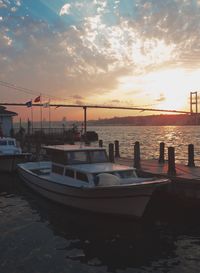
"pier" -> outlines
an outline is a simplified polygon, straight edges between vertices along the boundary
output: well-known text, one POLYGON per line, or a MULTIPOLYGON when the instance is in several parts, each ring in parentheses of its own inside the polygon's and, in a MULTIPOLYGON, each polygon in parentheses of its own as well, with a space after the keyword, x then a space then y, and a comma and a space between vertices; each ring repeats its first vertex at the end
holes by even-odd
MULTIPOLYGON (((174 181, 191 181, 200 180, 200 167, 195 167, 194 152, 194 145, 189 143, 188 148, 188 162, 185 164, 175 163, 175 151, 174 147, 168 147, 168 157, 169 158, 165 159, 164 147, 165 145, 162 141, 160 144, 160 153, 158 159, 141 159, 140 150, 140 144, 137 140, 136 143, 135 141, 133 155, 134 153, 133 159, 130 158, 120 157, 120 152, 119 141, 115 141, 114 145, 110 142, 108 152, 109 150, 109 157, 110 161, 116 163, 130 166, 134 166, 138 171, 138 172, 150 175, 162 176, 167 177, 174 181)), ((103 146, 103 141, 99 139, 99 146, 103 146)))
MULTIPOLYGON (((176 175, 170 175, 168 172, 168 161, 167 161, 163 163, 159 163, 158 160, 154 159, 149 159, 151 160, 141 160, 140 163, 140 172, 151 175, 169 177, 171 180, 176 181, 194 181, 196 180, 200 182, 200 168, 198 167, 190 167, 187 165, 180 164, 176 163, 176 175)), ((115 161, 116 163, 131 166, 133 166, 133 160, 129 158, 116 158, 115 161)))
MULTIPOLYGON (((196 208, 200 206, 200 167, 195 166, 194 153, 194 145, 189 143, 188 148, 188 155, 187 162, 184 164, 176 163, 175 151, 174 147, 167 147, 168 152, 166 160, 165 157, 165 145, 162 141, 160 144, 159 157, 156 159, 141 159, 140 144, 137 140, 134 145, 133 158, 120 157, 120 146, 118 141, 115 141, 115 143, 110 143, 108 151, 109 151, 109 160, 116 163, 135 167, 139 176, 155 177, 164 177, 169 178, 172 182, 167 188, 165 192, 165 196, 161 198, 165 198, 168 205, 171 201, 174 204, 178 204, 182 209, 186 207, 191 207, 196 208)), ((98 141, 101 146, 103 145, 102 140, 98 141)))

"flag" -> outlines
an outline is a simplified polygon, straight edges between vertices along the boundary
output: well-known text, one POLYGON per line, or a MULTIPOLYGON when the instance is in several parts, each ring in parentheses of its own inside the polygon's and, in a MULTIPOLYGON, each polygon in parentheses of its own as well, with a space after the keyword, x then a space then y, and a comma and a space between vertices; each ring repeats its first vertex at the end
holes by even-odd
POLYGON ((32 107, 32 101, 32 100, 25 103, 27 107, 32 107))
POLYGON ((50 106, 49 102, 47 102, 43 104, 44 109, 45 108, 48 108, 50 106))
POLYGON ((38 97, 35 98, 34 102, 40 102, 41 99, 39 95, 38 97))

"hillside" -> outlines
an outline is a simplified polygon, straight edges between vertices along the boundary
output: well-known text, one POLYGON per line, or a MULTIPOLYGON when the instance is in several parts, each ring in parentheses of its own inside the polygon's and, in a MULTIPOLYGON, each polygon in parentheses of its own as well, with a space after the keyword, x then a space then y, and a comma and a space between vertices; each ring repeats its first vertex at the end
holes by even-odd
POLYGON ((92 120, 88 121, 88 124, 93 125, 123 125, 144 126, 153 126, 172 125, 200 125, 200 120, 198 115, 198 120, 195 115, 185 115, 187 114, 171 115, 173 114, 168 115, 160 114, 162 115, 158 115, 138 116, 116 117, 110 118, 111 119, 106 119, 92 120))

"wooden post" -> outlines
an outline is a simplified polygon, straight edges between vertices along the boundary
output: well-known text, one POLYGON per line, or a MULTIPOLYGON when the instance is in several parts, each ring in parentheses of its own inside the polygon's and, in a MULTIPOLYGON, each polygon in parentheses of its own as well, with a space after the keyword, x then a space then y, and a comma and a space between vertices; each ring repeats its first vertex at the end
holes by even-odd
POLYGON ((137 140, 134 145, 134 166, 136 169, 140 169, 141 168, 140 163, 140 144, 137 140))
POLYGON ((119 148, 119 141, 117 140, 116 139, 114 143, 115 145, 115 157, 120 157, 119 148))
POLYGON ((103 140, 99 140, 99 147, 103 147, 103 140))
POLYGON ((113 143, 109 143, 109 160, 110 162, 114 162, 114 144, 113 143))
POLYGON ((162 142, 160 144, 160 149, 159 153, 160 151, 159 158, 159 163, 164 163, 165 160, 164 157, 165 144, 166 143, 162 142))
POLYGON ((193 144, 189 144, 188 147, 188 166, 191 167, 195 167, 194 158, 194 145, 193 144))
POLYGON ((171 176, 176 176, 176 172, 175 161, 175 151, 174 147, 168 147, 168 175, 171 176))

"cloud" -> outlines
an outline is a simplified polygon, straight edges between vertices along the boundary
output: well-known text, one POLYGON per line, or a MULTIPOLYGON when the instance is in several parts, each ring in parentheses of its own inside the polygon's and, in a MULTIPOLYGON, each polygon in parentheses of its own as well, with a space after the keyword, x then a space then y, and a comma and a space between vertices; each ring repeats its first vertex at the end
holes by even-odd
POLYGON ((65 15, 66 15, 70 14, 70 10, 71 6, 68 2, 67 4, 63 5, 61 9, 60 10, 59 14, 60 16, 65 15))
POLYGON ((158 98, 154 101, 159 102, 161 102, 166 100, 165 96, 163 96, 165 95, 161 93, 159 98, 158 98))
POLYGON ((75 95, 74 94, 73 99, 77 99, 82 100, 83 98, 83 97, 79 95, 75 95))
POLYGON ((85 104, 83 100, 76 100, 75 99, 74 104, 81 105, 85 104))
POLYGON ((111 103, 120 103, 120 100, 116 99, 112 100, 111 99, 111 103))
MULTIPOLYGON (((188 69, 193 69, 199 65, 200 55, 200 23, 199 14, 200 10, 199 1, 168 0, 164 1, 157 0, 119 1, 94 0, 72 1, 63 5, 63 1, 59 1, 55 4, 45 6, 41 9, 37 8, 37 4, 33 5, 28 1, 0 1, 0 6, 4 11, 1 21, 0 29, 1 33, 0 40, 0 77, 23 86, 31 87, 39 91, 46 90, 51 94, 57 93, 61 97, 82 100, 82 96, 74 97, 79 93, 84 94, 85 102, 89 96, 108 93, 119 87, 121 77, 143 74, 153 70, 159 69, 163 66, 182 66, 188 69), (52 10, 47 8, 51 6, 52 10)), ((134 89, 134 94, 142 92, 141 85, 139 91, 134 89)), ((124 92, 133 92, 131 88, 124 92)), ((161 95, 158 99, 165 99, 161 95)), ((42 4, 45 1, 37 1, 42 4)))
POLYGON ((6 8, 7 7, 6 3, 2 0, 0 0, 0 8, 6 8))

